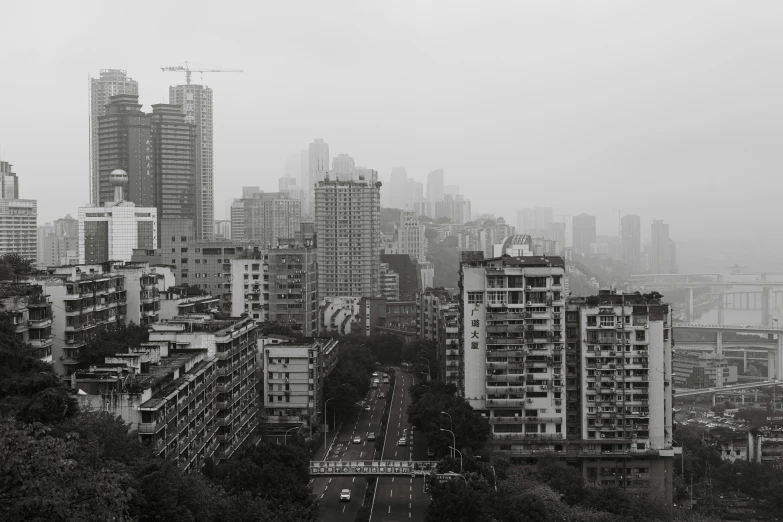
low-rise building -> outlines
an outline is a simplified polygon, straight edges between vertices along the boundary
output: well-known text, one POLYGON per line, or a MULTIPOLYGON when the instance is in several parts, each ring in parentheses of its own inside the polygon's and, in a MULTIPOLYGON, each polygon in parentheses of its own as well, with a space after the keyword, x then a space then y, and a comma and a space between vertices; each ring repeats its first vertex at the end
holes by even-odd
POLYGON ((319 412, 323 413, 323 381, 337 363, 338 357, 337 339, 309 339, 305 342, 291 343, 268 343, 263 346, 264 395, 264 405, 267 424, 269 428, 302 425, 312 428, 319 412))
POLYGON ((15 329, 15 335, 18 340, 30 346, 32 356, 44 362, 51 363, 53 338, 52 331, 52 304, 40 285, 21 283, 2 282, 0 286, 0 312, 9 314, 15 329))
POLYGON ((71 386, 78 391, 77 395, 80 405, 118 415, 138 433, 141 443, 154 451, 157 456, 175 459, 182 470, 198 470, 206 458, 228 459, 257 426, 255 361, 256 325, 248 319, 214 320, 207 316, 183 316, 168 322, 151 325, 150 342, 130 351, 106 358, 105 364, 74 372, 71 376, 71 386))
POLYGON ((80 348, 101 331, 130 323, 144 325, 157 321, 160 304, 159 293, 167 283, 173 280, 169 269, 165 267, 151 267, 145 263, 104 263, 95 265, 75 265, 49 268, 47 274, 30 276, 27 282, 40 285, 54 307, 62 311, 53 315, 52 326, 53 342, 51 346, 54 370, 60 375, 71 375, 81 362, 80 348))
POLYGON ((681 350, 676 350, 673 355, 672 363, 673 367, 673 377, 675 385, 687 388, 702 388, 719 387, 738 382, 737 365, 729 365, 728 360, 725 356, 710 352, 706 353, 681 350))

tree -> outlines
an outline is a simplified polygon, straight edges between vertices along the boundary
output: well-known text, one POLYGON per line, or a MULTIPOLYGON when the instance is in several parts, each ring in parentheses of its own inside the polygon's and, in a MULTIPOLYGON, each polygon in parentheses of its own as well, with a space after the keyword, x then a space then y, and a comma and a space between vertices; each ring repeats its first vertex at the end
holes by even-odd
POLYGON ((50 435, 50 428, 38 423, 24 426, 17 421, 0 421, 0 519, 7 520, 105 520, 124 518, 129 513, 129 501, 132 493, 125 485, 127 477, 102 466, 92 467, 77 459, 78 445, 73 438, 57 438, 50 435))
POLYGON ((21 256, 15 253, 8 253, 0 257, 0 280, 4 281, 13 279, 18 276, 36 273, 36 270, 34 266, 34 260, 21 257, 21 256))
POLYGON ((83 347, 81 349, 81 358, 80 367, 85 369, 92 365, 101 364, 105 363, 105 358, 112 356, 117 353, 127 353, 130 347, 138 347, 140 344, 149 340, 149 332, 146 327, 130 323, 129 325, 119 324, 111 329, 105 329, 101 331, 83 347))
POLYGON ((467 485, 460 475, 443 483, 435 483, 431 485, 433 500, 429 506, 426 518, 427 522, 488 522, 492 520, 492 507, 494 499, 494 491, 485 489, 476 489, 467 485))

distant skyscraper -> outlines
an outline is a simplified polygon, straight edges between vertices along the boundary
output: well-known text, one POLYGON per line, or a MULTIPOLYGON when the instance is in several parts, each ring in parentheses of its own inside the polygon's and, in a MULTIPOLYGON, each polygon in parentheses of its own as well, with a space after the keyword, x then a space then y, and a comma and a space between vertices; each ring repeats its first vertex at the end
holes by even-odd
POLYGON ((132 79, 127 77, 126 71, 117 69, 105 69, 100 71, 100 78, 90 78, 90 122, 89 126, 90 154, 90 202, 96 205, 100 203, 100 169, 98 145, 98 118, 106 113, 105 107, 109 102, 109 97, 121 94, 131 94, 138 95, 138 83, 132 79))
POLYGON ((16 175, 12 170, 12 165, 4 161, 0 161, 0 199, 19 199, 19 190, 18 179, 16 175))
POLYGON ((516 232, 519 234, 527 234, 536 237, 546 237, 549 225, 553 220, 553 211, 552 207, 535 207, 533 208, 524 208, 517 211, 517 223, 516 232))
POLYGON ((590 245, 596 241, 596 217, 584 213, 573 217, 573 223, 572 227, 573 237, 573 243, 575 250, 578 254, 588 254, 591 252, 590 245))
POLYGON ((314 200, 315 186, 324 179, 325 173, 329 170, 330 162, 329 148, 328 144, 323 141, 323 139, 317 138, 309 146, 308 159, 309 157, 308 172, 308 183, 304 193, 307 200, 306 202, 307 214, 313 217, 314 213, 314 200))
POLYGON ((443 169, 437 169, 432 171, 428 174, 427 185, 427 201, 434 203, 443 200, 444 190, 444 174, 443 169))
POLYGON ((650 258, 649 262, 650 266, 650 272, 656 274, 664 274, 677 273, 676 252, 676 248, 674 243, 669 236, 669 225, 660 220, 654 220, 651 226, 651 241, 650 258))
POLYGON ((424 183, 416 181, 412 179, 408 179, 406 190, 406 204, 408 209, 414 209, 414 204, 422 201, 425 199, 424 192, 424 183))
POLYGON ((267 248, 278 248, 280 240, 293 240, 300 231, 301 215, 301 201, 289 198, 285 193, 259 193, 254 194, 252 198, 242 199, 244 210, 244 222, 243 239, 260 243, 267 248))
POLYGON ((151 207, 156 205, 156 182, 152 157, 153 151, 151 136, 151 116, 142 112, 137 94, 122 94, 110 97, 105 114, 98 117, 98 133, 97 144, 99 175, 96 206, 114 201, 114 188, 109 179, 111 172, 117 169, 122 169, 128 174, 129 182, 124 198, 142 207, 151 207))
POLYGON ((231 236, 231 240, 244 240, 244 206, 243 199, 238 199, 233 200, 230 210, 231 236))
POLYGON ((388 190, 390 194, 389 201, 390 208, 405 209, 411 208, 408 206, 407 189, 408 181, 407 172, 404 167, 394 167, 391 172, 388 187, 382 187, 382 190, 388 190))
MULTIPOLYGON (((345 176, 351 176, 356 168, 354 160, 347 154, 340 154, 332 160, 332 174, 339 176, 341 180, 345 176)), ((350 179, 350 177, 346 177, 345 180, 350 179)))
POLYGON ((449 194, 454 196, 459 195, 460 195, 460 190, 459 185, 453 184, 449 185, 444 185, 444 194, 449 194))
POLYGON ((638 271, 641 267, 641 229, 640 218, 638 215, 630 214, 622 217, 620 222, 621 230, 621 260, 633 271, 638 271))
POLYGON ((169 87, 169 103, 181 106, 187 122, 195 125, 196 131, 196 159, 195 163, 196 183, 195 191, 196 199, 196 224, 195 233, 198 238, 204 240, 211 240, 214 236, 214 208, 213 163, 214 159, 213 146, 213 93, 210 88, 200 85, 187 84, 169 87))
POLYGON ((377 173, 371 170, 370 174, 358 174, 355 181, 332 180, 328 178, 318 183, 315 192, 315 220, 318 245, 318 284, 320 297, 380 297, 380 188, 377 181, 377 173))
POLYGON ((402 211, 400 214, 400 221, 398 231, 398 244, 397 253, 402 254, 407 254, 415 260, 421 263, 426 262, 427 244, 427 240, 425 236, 425 226, 420 224, 418 218, 414 211, 402 211))
POLYGON ((558 254, 562 253, 565 249, 566 237, 566 222, 552 222, 548 224, 546 238, 557 242, 557 246, 558 254))
POLYGON ((156 204, 159 220, 168 219, 190 219, 197 224, 197 199, 196 142, 198 138, 195 125, 187 122, 180 106, 167 104, 157 104, 152 106, 153 112, 151 117, 153 152, 152 158, 156 181, 156 204))

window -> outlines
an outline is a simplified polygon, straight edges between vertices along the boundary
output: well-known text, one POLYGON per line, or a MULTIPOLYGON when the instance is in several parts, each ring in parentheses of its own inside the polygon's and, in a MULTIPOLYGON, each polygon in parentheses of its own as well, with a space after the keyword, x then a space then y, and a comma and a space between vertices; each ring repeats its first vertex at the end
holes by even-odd
POLYGON ((600 326, 605 327, 610 327, 614 326, 615 320, 615 316, 613 315, 603 315, 601 316, 600 317, 600 326))
POLYGON ((468 292, 468 303, 471 304, 483 304, 484 300, 484 292, 482 291, 480 292, 468 292))
POLYGON ((587 315, 587 326, 596 326, 597 324, 597 316, 593 315, 589 315, 588 317, 587 315))

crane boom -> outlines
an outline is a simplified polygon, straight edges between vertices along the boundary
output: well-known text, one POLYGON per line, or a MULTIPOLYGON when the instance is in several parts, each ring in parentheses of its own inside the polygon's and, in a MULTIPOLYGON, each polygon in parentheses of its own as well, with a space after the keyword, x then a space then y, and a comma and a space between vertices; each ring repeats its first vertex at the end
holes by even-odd
POLYGON ((185 62, 185 66, 161 66, 161 70, 165 72, 185 72, 187 85, 191 83, 191 74, 194 72, 200 73, 211 72, 229 72, 240 73, 245 71, 238 69, 190 69, 188 62, 185 62))

